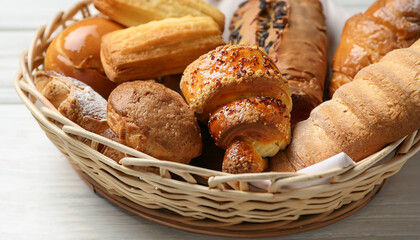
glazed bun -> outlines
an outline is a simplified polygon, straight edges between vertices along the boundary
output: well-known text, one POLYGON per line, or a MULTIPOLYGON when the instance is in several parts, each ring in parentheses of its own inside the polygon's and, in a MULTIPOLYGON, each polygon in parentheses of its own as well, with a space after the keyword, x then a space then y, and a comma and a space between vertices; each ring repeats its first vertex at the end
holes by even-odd
POLYGON ((110 93, 117 85, 109 80, 105 75, 100 58, 100 49, 102 36, 110 32, 121 29, 124 27, 104 18, 96 17, 83 20, 76 23, 67 28, 55 38, 48 48, 45 58, 45 67, 47 71, 53 71, 80 80, 93 88, 97 92, 106 99, 110 93))

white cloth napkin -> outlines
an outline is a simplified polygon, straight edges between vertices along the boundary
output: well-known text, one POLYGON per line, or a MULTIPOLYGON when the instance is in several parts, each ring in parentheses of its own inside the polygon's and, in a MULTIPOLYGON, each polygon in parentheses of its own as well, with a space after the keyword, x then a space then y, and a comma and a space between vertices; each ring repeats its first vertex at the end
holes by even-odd
MULTIPOLYGON (((343 152, 340 153, 320 162, 305 168, 298 171, 298 173, 311 174, 320 173, 332 170, 338 168, 342 168, 347 167, 351 165, 355 165, 355 162, 347 155, 343 152)), ((330 179, 329 177, 324 179, 314 180, 310 182, 300 183, 284 186, 284 189, 296 189, 329 183, 330 179)), ((271 182, 270 180, 263 180, 265 181, 249 182, 254 186, 264 190, 268 190, 269 186, 270 186, 271 182)))

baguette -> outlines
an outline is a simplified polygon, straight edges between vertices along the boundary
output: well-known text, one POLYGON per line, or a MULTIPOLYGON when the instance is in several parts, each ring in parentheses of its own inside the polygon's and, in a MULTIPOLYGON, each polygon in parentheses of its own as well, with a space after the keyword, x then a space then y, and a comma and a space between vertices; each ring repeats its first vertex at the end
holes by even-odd
POLYGON ((270 166, 272 171, 285 171, 298 170, 321 161, 343 151, 355 161, 359 161, 383 148, 385 145, 397 140, 420 128, 420 39, 409 48, 394 50, 383 57, 380 61, 361 70, 355 77, 353 81, 343 86, 335 92, 332 99, 323 103, 312 111, 309 119, 296 125, 293 132, 293 137, 286 154, 282 153, 280 157, 275 157, 270 166), (290 161, 285 163, 276 163, 276 161, 290 161))

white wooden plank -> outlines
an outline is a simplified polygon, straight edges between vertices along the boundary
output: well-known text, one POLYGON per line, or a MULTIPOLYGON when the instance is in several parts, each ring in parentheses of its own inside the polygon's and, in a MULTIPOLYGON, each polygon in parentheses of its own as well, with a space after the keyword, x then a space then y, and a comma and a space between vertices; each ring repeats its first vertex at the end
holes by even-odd
POLYGON ((10 1, 2 0, 0 10, 0 30, 5 30, 18 29, 23 30, 32 29, 36 29, 40 26, 48 23, 53 19, 57 12, 61 11, 66 10, 75 4, 77 1, 73 0, 69 1, 57 0, 59 1, 43 0, 39 0, 35 2, 30 0, 18 0, 10 1))
POLYGON ((0 103, 21 103, 21 102, 13 88, 13 80, 15 75, 19 68, 19 59, 21 52, 28 48, 31 41, 34 36, 35 32, 34 30, 22 31, 4 31, 0 31, 0 96, 0 103))

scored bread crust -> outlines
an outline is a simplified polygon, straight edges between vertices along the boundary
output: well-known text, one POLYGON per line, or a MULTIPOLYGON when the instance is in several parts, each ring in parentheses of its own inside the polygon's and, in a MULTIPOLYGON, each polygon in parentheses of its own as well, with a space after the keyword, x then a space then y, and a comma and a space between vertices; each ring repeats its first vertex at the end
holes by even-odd
POLYGON ((135 81, 121 84, 112 92, 109 98, 107 112, 108 123, 111 129, 118 135, 121 142, 126 145, 150 155, 159 159, 187 163, 193 158, 199 156, 201 153, 202 146, 200 130, 196 118, 180 95, 177 93, 153 81, 135 81))
POLYGON ((325 82, 327 67, 327 38, 325 20, 322 9, 322 5, 319 1, 313 0, 274 0, 270 1, 256 0, 249 0, 242 5, 235 13, 230 26, 230 43, 235 44, 254 44, 259 46, 265 50, 289 84, 292 95, 293 104, 292 119, 292 126, 296 123, 309 117, 309 112, 323 101, 323 91, 325 82))
MULTIPOLYGON (((355 161, 359 161, 379 150, 387 144, 397 140, 420 128, 420 39, 409 48, 394 50, 383 57, 378 63, 372 64, 362 70, 355 76, 354 80, 338 89, 331 100, 323 103, 313 110, 309 119, 297 124, 293 131, 293 137, 287 152, 288 160, 296 171, 321 161, 341 152, 345 153, 355 161)), ((276 164, 272 164, 272 171, 283 171, 283 169, 276 169, 276 164)))
POLYGON ((281 100, 290 111, 292 108, 292 102, 290 96, 290 90, 288 84, 281 75, 277 68, 271 61, 257 46, 239 45, 225 45, 217 48, 202 56, 187 67, 181 80, 180 85, 181 90, 186 100, 190 107, 197 115, 200 121, 207 122, 211 113, 218 107, 229 102, 254 96, 263 96, 281 100))

